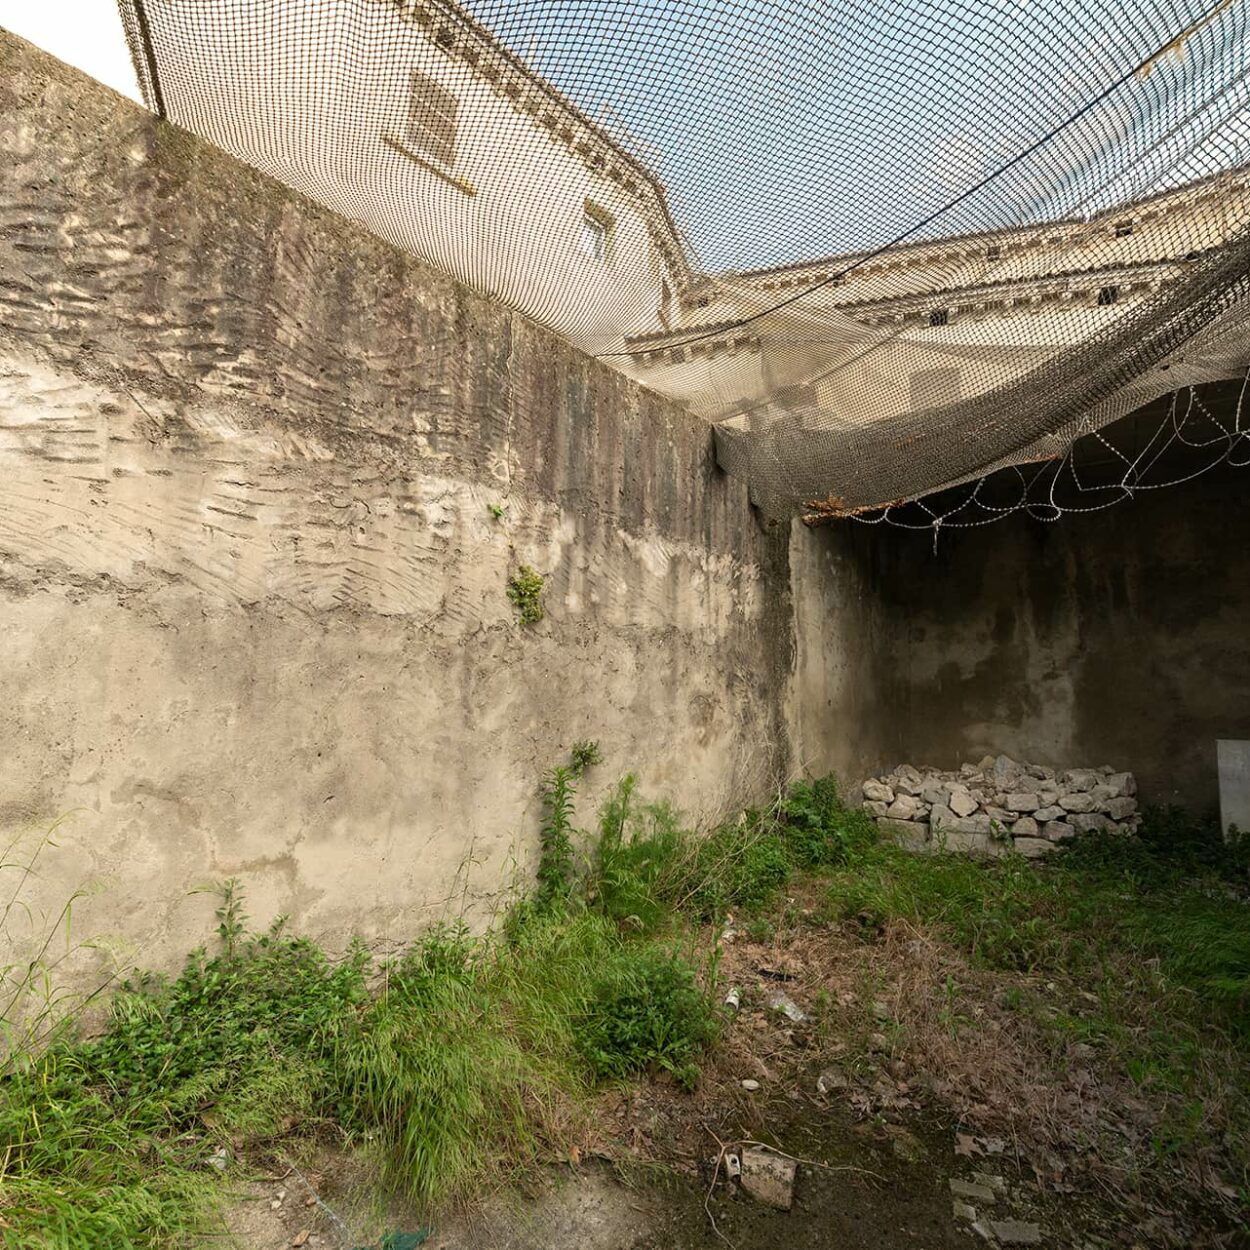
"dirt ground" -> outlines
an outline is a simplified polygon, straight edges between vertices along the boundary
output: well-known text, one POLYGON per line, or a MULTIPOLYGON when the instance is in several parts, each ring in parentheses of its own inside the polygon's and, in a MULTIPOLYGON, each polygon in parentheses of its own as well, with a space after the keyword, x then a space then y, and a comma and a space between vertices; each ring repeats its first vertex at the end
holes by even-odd
POLYGON ((694 1093, 681 1092, 662 1073, 629 1089, 605 1092, 570 1142, 554 1149, 551 1161, 524 1178, 525 1190, 486 1195, 469 1208, 443 1212, 430 1228, 411 1210, 378 1194, 362 1164, 331 1148, 272 1165, 268 1177, 247 1182, 230 1212, 230 1241, 241 1250, 415 1250, 695 1250, 701 1248, 816 1250, 955 1250, 960 1247, 1032 1245, 1079 1250, 1147 1250, 1154 1247, 1235 1248, 1250 1245, 1231 1223, 1107 1185, 1087 1155, 1060 1150, 1050 1120, 1078 1116, 1080 1090, 1028 1086, 1027 1055, 998 1024, 991 998, 977 999, 971 971, 942 962, 927 945, 891 947, 888 976, 882 949, 801 924, 755 941, 730 933, 719 963, 723 991, 736 987, 739 1001, 694 1093), (772 1209, 746 1194, 729 1174, 728 1159, 751 1143, 798 1162, 791 1210, 772 1209), (957 1020, 921 1019, 916 1012, 941 1010, 942 994, 922 1008, 922 984, 949 985, 954 975, 966 989, 957 1020), (1006 1080, 1023 1090, 1016 1106, 993 1105, 1006 1080), (914 1043, 927 1028, 928 1050, 914 1043))
MULTIPOLYGON (((995 1199, 984 1209, 986 1220, 1015 1219, 1038 1228, 1041 1245, 1090 1248, 1108 1243, 1085 1236, 1080 1212, 1037 1202, 1005 1156, 973 1161, 955 1154, 955 1136, 946 1125, 910 1116, 910 1126, 858 1122, 848 1109, 796 1098, 766 1099, 743 1116, 733 1107, 706 1133, 707 1151, 693 1168, 678 1170, 616 1165, 600 1159, 549 1167, 530 1195, 495 1195, 466 1211, 452 1212, 428 1233, 428 1250, 688 1250, 731 1245, 743 1250, 842 1248, 846 1250, 954 1250, 984 1243, 970 1221, 955 1214, 951 1177, 976 1185, 994 1176, 995 1199), (748 1196, 726 1174, 716 1133, 728 1145, 738 1145, 751 1123, 799 1159, 791 1211, 775 1210, 748 1196)), ((421 1233, 425 1226, 400 1203, 382 1207, 356 1189, 350 1170, 326 1156, 318 1170, 293 1172, 250 1185, 230 1214, 234 1244, 247 1250, 286 1250, 306 1231, 309 1250, 347 1250, 378 1245, 385 1232, 421 1233)))

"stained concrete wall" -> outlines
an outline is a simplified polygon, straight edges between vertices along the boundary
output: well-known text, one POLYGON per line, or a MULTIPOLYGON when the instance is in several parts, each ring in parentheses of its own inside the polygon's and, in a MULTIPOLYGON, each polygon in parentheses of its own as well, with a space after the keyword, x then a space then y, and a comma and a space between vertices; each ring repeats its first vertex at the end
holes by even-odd
POLYGON ((512 314, 0 32, 0 750, 0 838, 27 841, 65 817, 27 892, 38 914, 51 915, 78 883, 94 884, 76 910, 76 935, 118 937, 125 959, 168 965, 206 934, 211 900, 188 892, 203 882, 239 875, 256 921, 285 911, 304 933, 408 936, 427 920, 463 912, 480 919, 536 849, 536 780, 579 737, 599 738, 606 756, 598 785, 630 768, 697 818, 761 796, 788 765, 782 697, 792 660, 785 535, 759 528, 742 489, 715 469, 708 426, 512 314), (504 592, 509 573, 525 561, 547 576, 547 620, 522 629, 504 592))
MULTIPOLYGON (((1217 801, 1215 740, 1250 737, 1250 472, 1226 469, 1086 515, 1070 514, 1051 524, 1020 514, 973 530, 942 530, 935 553, 932 532, 846 524, 794 535, 798 674, 808 697, 797 704, 796 737, 806 758, 857 780, 905 761, 948 768, 991 752, 1063 767, 1109 764, 1136 772, 1144 801, 1212 809, 1217 801)), ((1237 386, 1208 389, 1208 403, 1230 414, 1237 386)))

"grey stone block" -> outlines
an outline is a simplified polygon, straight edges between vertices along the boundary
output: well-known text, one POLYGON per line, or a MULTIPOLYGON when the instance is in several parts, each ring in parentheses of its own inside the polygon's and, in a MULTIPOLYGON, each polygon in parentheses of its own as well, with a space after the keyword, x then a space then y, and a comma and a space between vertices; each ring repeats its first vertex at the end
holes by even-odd
POLYGON ((949 802, 949 806, 956 816, 963 817, 971 816, 977 809, 978 803, 967 790, 963 787, 952 790, 949 802))
POLYGON ((1041 832, 1043 837, 1052 841, 1062 840, 1073 836, 1075 831, 1071 825, 1062 821, 1048 821, 1042 828, 1041 832))
POLYGON ((899 793, 887 809, 886 815, 892 820, 910 821, 915 819, 921 812, 921 805, 918 799, 906 793, 899 793))
POLYGON ((1055 842, 1039 837, 1021 836, 1014 838, 1014 849, 1020 854, 1027 858, 1040 858, 1057 850, 1057 846, 1055 842))
POLYGON ((929 850, 929 828, 927 824, 886 818, 878 820, 878 828, 882 834, 906 849, 921 851, 929 850))
POLYGON ((1078 813, 1069 817, 1069 822, 1076 831, 1081 833, 1100 832, 1108 831, 1112 823, 1107 816, 1101 813, 1078 813))
POLYGON ((1017 792, 1007 794, 1004 805, 1008 810, 1019 813, 1028 813, 1037 810, 1040 804, 1036 793, 1017 792))

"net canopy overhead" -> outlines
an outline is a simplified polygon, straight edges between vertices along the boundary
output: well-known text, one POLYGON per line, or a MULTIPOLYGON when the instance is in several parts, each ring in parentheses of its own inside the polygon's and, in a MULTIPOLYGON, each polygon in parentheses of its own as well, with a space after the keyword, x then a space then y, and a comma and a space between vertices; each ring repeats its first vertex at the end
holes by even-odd
POLYGON ((820 499, 827 514, 854 513, 972 480, 997 468, 1060 457, 1075 438, 1179 387, 1242 375, 1250 364, 1250 0, 1041 0, 842 0, 173 0, 119 0, 141 83, 151 108, 557 331, 585 350, 715 421, 721 463, 749 482, 754 501, 778 516, 820 499))

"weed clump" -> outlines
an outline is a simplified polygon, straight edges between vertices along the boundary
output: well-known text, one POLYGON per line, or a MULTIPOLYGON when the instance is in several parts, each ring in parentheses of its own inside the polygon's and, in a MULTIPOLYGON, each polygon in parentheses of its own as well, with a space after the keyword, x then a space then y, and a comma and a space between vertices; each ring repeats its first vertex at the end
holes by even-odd
POLYGON ((695 968, 673 951, 646 947, 622 949, 594 981, 587 1008, 574 1026, 579 1047, 597 1078, 620 1079, 656 1066, 670 1073, 682 1088, 693 1089, 699 1075, 697 1056, 718 1036, 718 1019, 705 991, 697 982, 695 968))
POLYGON ((543 576, 527 564, 522 564, 510 578, 507 585, 508 598, 517 609, 521 625, 535 624, 544 619, 545 609, 542 597, 545 583, 543 576))

